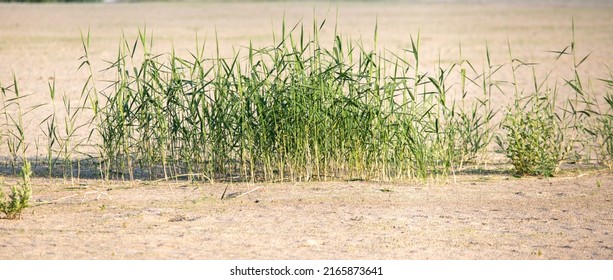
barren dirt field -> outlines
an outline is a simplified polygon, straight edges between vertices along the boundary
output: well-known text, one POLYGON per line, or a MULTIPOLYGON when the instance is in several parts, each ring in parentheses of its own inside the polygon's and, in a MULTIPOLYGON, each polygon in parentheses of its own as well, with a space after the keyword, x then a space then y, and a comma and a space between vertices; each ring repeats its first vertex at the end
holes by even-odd
POLYGON ((0 259, 613 259, 613 253, 613 176, 609 173, 595 172, 586 175, 568 174, 548 179, 527 178, 519 179, 503 175, 461 176, 459 182, 447 184, 351 182, 276 184, 191 184, 186 182, 156 183, 135 182, 131 183, 86 181, 74 185, 60 180, 35 180, 34 206, 25 211, 21 220, 0 220, 0 259), (234 198, 220 199, 227 186, 226 194, 247 193, 234 198))
MULTIPOLYGON (((34 178, 31 206, 24 211, 20 220, 0 219, 0 259, 613 259, 613 175, 610 171, 570 168, 552 178, 514 178, 507 162, 498 160, 492 163, 498 168, 477 173, 468 172, 434 182, 409 182, 387 183, 354 181, 293 183, 193 183, 186 181, 161 182, 80 180, 71 182, 60 179, 34 178)), ((206 53, 214 54, 216 35, 223 55, 232 55, 235 46, 272 44, 272 31, 279 32, 284 15, 289 26, 302 20, 310 28, 314 16, 329 21, 322 32, 322 39, 330 37, 338 20, 338 32, 367 43, 373 41, 374 24, 378 23, 378 46, 392 50, 401 50, 410 44, 410 35, 421 34, 424 70, 440 61, 447 63, 459 60, 459 42, 462 46, 462 58, 471 60, 480 69, 484 60, 487 44, 496 63, 507 63, 509 42, 515 57, 541 63, 556 60, 550 50, 561 50, 572 41, 571 22, 575 21, 576 40, 582 55, 592 54, 580 68, 589 77, 601 78, 613 62, 613 7, 568 6, 559 5, 459 4, 345 3, 337 4, 289 3, 196 4, 36 5, 0 4, 0 82, 4 85, 12 83, 14 73, 23 94, 34 94, 23 101, 34 105, 48 97, 48 82, 55 81, 59 90, 78 100, 87 73, 77 70, 82 52, 80 32, 91 33, 91 55, 94 69, 100 70, 107 66, 104 61, 115 59, 119 37, 123 33, 134 41, 140 28, 153 33, 155 53, 169 52, 173 46, 178 54, 185 56, 196 47, 196 38, 207 38, 206 53)), ((27 130, 30 135, 41 134, 38 125, 48 112, 40 110, 28 116, 33 119, 27 130)), ((559 69, 554 63, 537 66, 553 70, 552 79, 569 71, 568 61, 559 69)), ((4 186, 17 185, 18 178, 3 177, 4 186)), ((502 105, 508 100, 499 95, 493 104, 502 105)), ((532 76, 523 76, 518 79, 529 84, 532 76)))

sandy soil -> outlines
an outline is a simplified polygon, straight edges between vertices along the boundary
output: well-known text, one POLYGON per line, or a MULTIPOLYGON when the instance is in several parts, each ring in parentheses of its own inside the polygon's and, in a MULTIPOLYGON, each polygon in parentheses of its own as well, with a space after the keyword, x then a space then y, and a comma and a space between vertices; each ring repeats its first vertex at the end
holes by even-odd
MULTIPOLYGON (((0 259, 414 259, 613 259, 612 173, 569 174, 550 179, 516 179, 499 172, 493 174, 460 176, 457 183, 426 184, 420 183, 391 184, 358 182, 283 184, 236 184, 142 183, 83 181, 77 183, 40 179, 34 181, 34 206, 25 211, 22 220, 0 220, 0 259), (251 193, 232 199, 219 199, 227 185, 229 192, 245 192, 260 187, 251 193)), ((145 25, 154 35, 154 52, 169 52, 172 46, 182 55, 195 48, 195 37, 208 39, 207 52, 213 54, 216 29, 223 55, 231 55, 235 46, 247 45, 250 39, 258 46, 271 45, 272 31, 279 32, 284 12, 288 26, 302 20, 310 27, 314 15, 319 19, 329 19, 321 38, 332 37, 337 7, 326 4, 258 3, 254 4, 207 4, 61 5, 0 5, 0 84, 11 84, 13 72, 17 77, 22 94, 34 94, 23 102, 32 105, 48 101, 47 83, 55 80, 57 89, 77 101, 87 73, 77 71, 82 50, 80 32, 91 32, 91 53, 96 71, 105 67, 104 60, 114 60, 121 31, 132 41, 145 25)), ((438 60, 448 63, 459 59, 458 42, 462 42, 462 56, 481 68, 487 42, 495 65, 508 62, 507 40, 512 44, 514 56, 524 61, 542 62, 541 69, 554 69, 553 79, 558 79, 569 72, 569 59, 551 63, 553 56, 548 50, 561 50, 571 42, 571 20, 576 23, 576 38, 581 56, 592 53, 579 70, 593 77, 602 77, 613 58, 612 7, 481 4, 416 5, 402 4, 344 3, 338 5, 338 31, 371 45, 374 23, 378 21, 379 47, 397 51, 409 46, 410 36, 421 32, 423 68, 432 69, 438 60)), ((40 133, 37 124, 48 115, 47 106, 31 114, 28 135, 40 133)), ((503 105, 506 97, 500 96, 494 103, 503 105)), ((16 184, 15 178, 6 178, 7 185, 16 184)), ((531 76, 521 76, 519 80, 528 81, 531 76)))
POLYGON ((527 178, 521 179, 509 178, 503 175, 466 175, 458 177, 457 182, 444 184, 351 182, 278 184, 192 184, 184 182, 162 183, 82 182, 73 186, 58 180, 35 180, 34 206, 25 211, 21 220, 0 220, 0 259, 613 259, 613 174, 596 172, 588 174, 568 174, 550 179, 527 178), (234 198, 220 199, 227 186, 227 194, 245 194, 234 198))

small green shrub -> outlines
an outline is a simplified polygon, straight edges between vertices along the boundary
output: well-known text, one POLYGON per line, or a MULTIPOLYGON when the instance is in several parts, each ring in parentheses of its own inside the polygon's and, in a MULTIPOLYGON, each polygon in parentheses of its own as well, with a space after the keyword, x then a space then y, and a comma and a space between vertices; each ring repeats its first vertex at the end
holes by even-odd
POLYGON ((28 207, 29 200, 31 196, 32 192, 30 184, 31 169, 29 161, 25 161, 21 171, 21 175, 22 181, 19 188, 13 186, 11 189, 11 193, 8 197, 8 200, 5 199, 5 195, 0 188, 0 212, 4 213, 6 219, 20 219, 22 210, 28 207))
POLYGON ((560 163, 570 149, 570 145, 565 141, 564 134, 565 130, 561 119, 554 111, 554 100, 547 94, 535 94, 526 98, 517 98, 505 116, 501 124, 501 128, 505 132, 506 136, 500 134, 496 136, 496 141, 505 152, 507 156, 511 161, 518 175, 528 175, 551 176, 555 173, 560 163))

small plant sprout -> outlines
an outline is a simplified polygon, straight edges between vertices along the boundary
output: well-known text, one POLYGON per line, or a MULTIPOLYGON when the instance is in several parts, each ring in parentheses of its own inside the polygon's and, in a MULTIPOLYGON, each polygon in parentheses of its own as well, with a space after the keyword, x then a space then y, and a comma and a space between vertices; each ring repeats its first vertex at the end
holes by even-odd
POLYGON ((21 219, 21 213, 25 208, 29 207, 29 202, 32 192, 30 178, 32 174, 31 167, 29 161, 25 160, 22 169, 20 173, 21 177, 21 181, 19 187, 13 186, 11 189, 11 194, 8 194, 8 200, 0 187, 0 212, 4 213, 6 219, 21 219))

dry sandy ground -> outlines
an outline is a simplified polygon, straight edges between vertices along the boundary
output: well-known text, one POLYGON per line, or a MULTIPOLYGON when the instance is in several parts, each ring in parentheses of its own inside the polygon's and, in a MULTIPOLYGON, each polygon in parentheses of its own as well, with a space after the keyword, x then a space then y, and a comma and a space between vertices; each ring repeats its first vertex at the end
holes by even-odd
POLYGON ((61 181, 35 180, 34 206, 25 211, 21 220, 0 220, 0 259, 609 259, 613 259, 613 174, 604 172, 594 172, 587 175, 569 174, 549 179, 528 178, 518 179, 501 175, 461 175, 457 182, 444 184, 351 182, 281 184, 192 184, 184 182, 162 183, 82 182, 72 187, 61 181), (227 186, 227 193, 247 193, 231 199, 219 199, 227 186))
MULTIPOLYGON (((578 173, 551 179, 504 179, 505 175, 461 176, 456 183, 436 184, 387 184, 355 182, 255 185, 242 184, 229 186, 230 192, 243 192, 262 186, 251 193, 234 199, 219 200, 226 185, 156 184, 82 181, 82 185, 51 180, 35 179, 34 207, 26 210, 21 221, 0 220, 0 259, 187 259, 192 258, 215 259, 320 259, 613 259, 612 174, 600 173, 578 177, 578 173)), ((77 100, 87 73, 76 71, 82 54, 80 31, 91 32, 91 53, 96 71, 105 67, 104 60, 114 60, 121 31, 133 41, 140 27, 154 34, 154 53, 168 52, 173 46, 180 55, 195 49, 195 37, 207 38, 206 53, 213 54, 216 29, 223 55, 231 55, 235 46, 246 46, 251 38, 256 46, 271 45, 273 31, 279 33, 284 12, 288 26, 302 20, 310 27, 314 14, 319 20, 328 19, 321 38, 331 38, 336 20, 336 4, 257 3, 253 4, 183 4, 85 5, 0 5, 0 83, 5 86, 11 83, 13 72, 17 77, 22 94, 34 94, 24 103, 32 105, 48 100, 47 83, 54 80, 59 91, 77 100)), ((411 36, 421 32, 423 69, 432 69, 440 57, 444 64, 459 60, 458 45, 462 42, 462 58, 470 59, 477 68, 482 68, 487 41, 494 64, 508 63, 507 41, 511 42, 514 56, 524 61, 545 62, 541 69, 553 69, 557 80, 571 69, 568 58, 551 64, 554 55, 546 50, 561 50, 572 41, 571 23, 574 18, 580 57, 591 52, 590 58, 580 67, 581 73, 595 78, 603 76, 613 59, 613 7, 598 7, 535 5, 398 4, 344 3, 338 5, 338 30, 345 35, 371 45, 374 25, 378 21, 379 47, 399 51, 409 46, 411 36)), ((41 133, 37 125, 48 113, 47 105, 32 115, 28 135, 41 133)), ((495 104, 504 104, 504 97, 495 97, 495 104)), ((519 79, 527 83, 531 75, 523 75, 519 79)), ((509 74, 501 73, 508 82, 509 74)))

